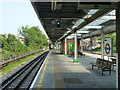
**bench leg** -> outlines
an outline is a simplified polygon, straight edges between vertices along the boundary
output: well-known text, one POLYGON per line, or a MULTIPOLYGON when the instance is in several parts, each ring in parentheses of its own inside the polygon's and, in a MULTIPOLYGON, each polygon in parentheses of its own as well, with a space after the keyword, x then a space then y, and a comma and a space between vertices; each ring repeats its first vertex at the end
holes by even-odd
POLYGON ((92 66, 92 71, 93 69, 93 64, 92 66))
POLYGON ((85 58, 85 55, 84 56, 85 58))
POLYGON ((99 66, 98 69, 99 71, 99 66))
POLYGON ((113 66, 113 71, 114 69, 114 64, 113 66))
POLYGON ((111 70, 110 68, 109 75, 111 75, 111 70))
POLYGON ((102 71, 102 76, 103 74, 103 69, 102 71))

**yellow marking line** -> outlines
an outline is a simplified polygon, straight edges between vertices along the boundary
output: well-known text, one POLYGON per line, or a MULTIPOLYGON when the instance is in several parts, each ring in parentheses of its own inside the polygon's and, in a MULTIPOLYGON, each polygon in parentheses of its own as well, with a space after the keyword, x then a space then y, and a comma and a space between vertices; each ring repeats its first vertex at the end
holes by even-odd
POLYGON ((75 55, 77 55, 76 53, 75 55))
POLYGON ((35 85, 38 86, 44 86, 42 85, 35 85))
MULTIPOLYGON (((40 79, 39 84, 41 84, 43 80, 44 75, 46 68, 48 61, 50 56, 48 56, 47 60, 44 67, 43 72, 40 79)), ((36 89, 40 89, 40 87, 40 86, 44 86, 43 85, 37 85, 35 86, 39 86, 39 88, 36 89)))
POLYGON ((49 58, 49 55, 48 58, 44 67, 44 69, 41 77, 39 83, 40 85, 42 82, 43 78, 46 68, 49 58))

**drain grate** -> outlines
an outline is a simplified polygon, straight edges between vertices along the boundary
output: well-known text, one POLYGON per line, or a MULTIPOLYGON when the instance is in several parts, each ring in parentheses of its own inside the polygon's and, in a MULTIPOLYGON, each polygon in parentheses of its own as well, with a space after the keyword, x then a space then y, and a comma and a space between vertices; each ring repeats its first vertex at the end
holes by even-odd
POLYGON ((64 82, 72 84, 80 84, 82 82, 77 78, 64 78, 64 82))

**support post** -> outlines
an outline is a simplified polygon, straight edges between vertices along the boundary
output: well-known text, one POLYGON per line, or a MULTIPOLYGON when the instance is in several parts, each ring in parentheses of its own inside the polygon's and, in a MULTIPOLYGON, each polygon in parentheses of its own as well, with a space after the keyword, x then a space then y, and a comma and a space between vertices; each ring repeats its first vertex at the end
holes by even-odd
POLYGON ((81 52, 83 52, 83 39, 81 34, 81 52))
POLYGON ((105 33, 101 32, 101 58, 104 59, 104 34, 105 33))
POLYGON ((74 59, 73 63, 78 63, 79 61, 77 59, 77 33, 76 31, 74 38, 74 59))
POLYGON ((63 40, 61 40, 60 51, 61 54, 63 54, 63 40))
POLYGON ((116 58, 117 56, 116 65, 116 88, 120 88, 120 52, 119 54, 120 50, 120 0, 118 3, 118 9, 116 9, 116 58))
POLYGON ((90 39, 90 50, 92 50, 93 40, 92 36, 90 39))
POLYGON ((67 38, 65 38, 65 56, 67 56, 67 38))

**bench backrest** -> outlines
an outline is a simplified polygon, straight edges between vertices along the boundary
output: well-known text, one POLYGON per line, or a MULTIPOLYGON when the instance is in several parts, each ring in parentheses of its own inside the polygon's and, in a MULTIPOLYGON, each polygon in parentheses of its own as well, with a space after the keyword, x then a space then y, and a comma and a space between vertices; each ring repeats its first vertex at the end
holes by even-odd
POLYGON ((74 52, 69 52, 70 55, 74 55, 74 52))
POLYGON ((112 64, 113 63, 104 59, 97 58, 97 59, 96 63, 100 65, 101 67, 110 68, 112 64))
POLYGON ((101 63, 101 59, 99 57, 98 59, 97 57, 96 64, 100 64, 101 63))
POLYGON ((116 59, 115 58, 111 58, 113 64, 116 64, 116 59))

